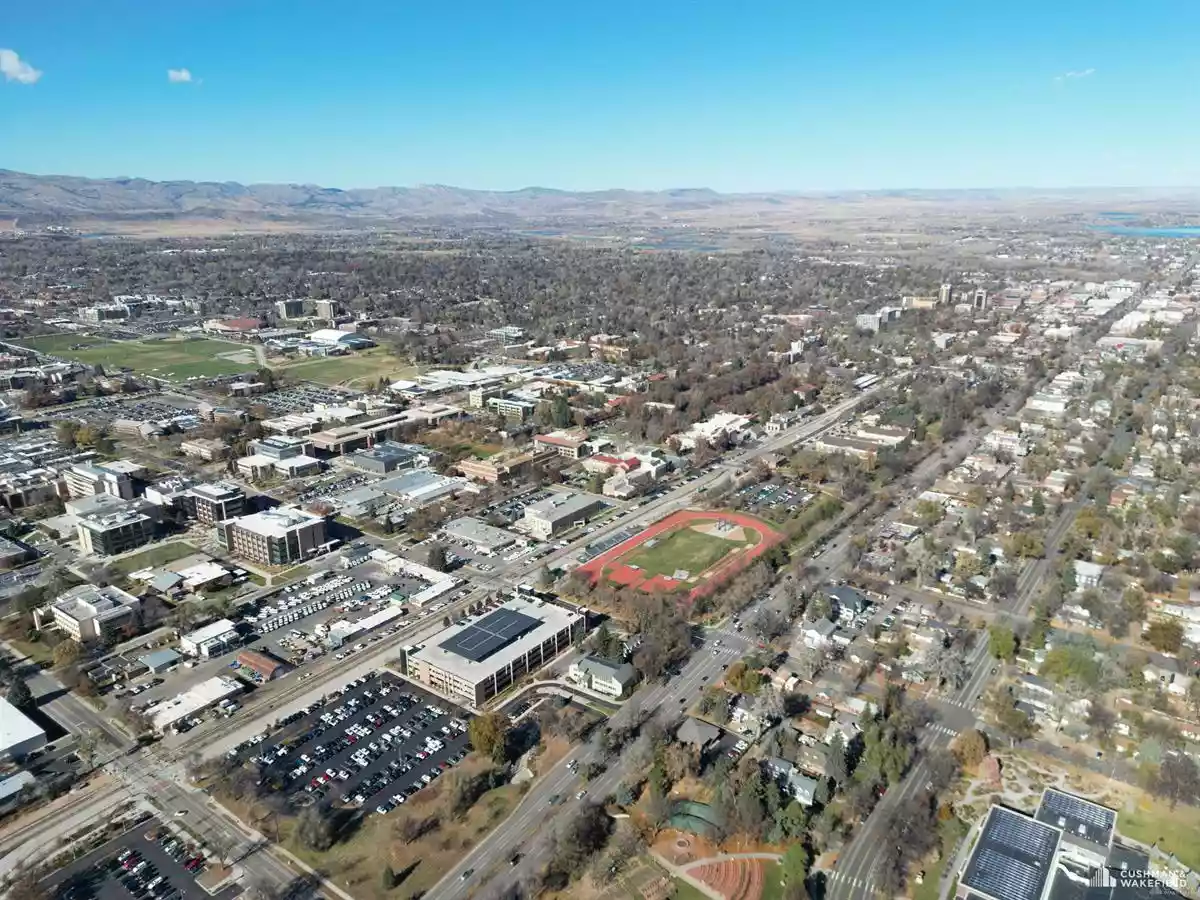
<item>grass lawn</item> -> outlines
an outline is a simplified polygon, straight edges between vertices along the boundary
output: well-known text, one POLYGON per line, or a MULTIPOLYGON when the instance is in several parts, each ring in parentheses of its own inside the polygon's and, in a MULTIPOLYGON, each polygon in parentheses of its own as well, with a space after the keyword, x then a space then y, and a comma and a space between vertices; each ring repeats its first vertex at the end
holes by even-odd
POLYGON ((453 820, 445 818, 433 831, 411 843, 404 843, 392 833, 399 816, 415 812, 419 815, 435 813, 440 805, 430 800, 407 804, 388 816, 370 815, 349 839, 322 853, 311 851, 289 834, 295 819, 281 827, 284 846, 299 858, 328 877, 330 881, 362 900, 392 900, 419 895, 427 891, 475 844, 499 824, 511 811, 522 793, 519 788, 509 785, 487 792, 463 817, 453 820), (384 865, 389 865, 397 874, 407 872, 400 886, 389 892, 382 888, 379 875, 384 865))
POLYGON ((764 875, 763 888, 761 895, 761 900, 782 900, 784 888, 782 882, 782 866, 778 863, 764 861, 763 866, 764 875))
POLYGON ((275 370, 290 377, 329 385, 352 384, 357 381, 373 382, 382 377, 392 381, 411 378, 419 370, 381 347, 340 356, 305 359, 280 365, 275 370))
POLYGON ((913 895, 913 900, 938 900, 940 892, 940 881, 947 862, 946 858, 941 858, 936 863, 925 870, 925 876, 922 884, 916 884, 912 881, 913 895))
POLYGON ((710 900, 709 896, 682 879, 676 878, 672 878, 675 888, 672 896, 672 900, 710 900))
POLYGON ((1200 808, 1179 804, 1173 811, 1169 805, 1144 795, 1138 802, 1136 809, 1121 808, 1118 818, 1118 831, 1125 836, 1148 845, 1157 843, 1160 848, 1175 855, 1184 865, 1193 870, 1200 870, 1200 808))
POLYGON ((621 558, 620 562, 640 568, 648 577, 659 575, 671 576, 678 570, 686 570, 693 576, 708 569, 738 547, 739 543, 703 534, 686 525, 664 536, 652 548, 643 546, 621 558))
POLYGON ((34 338, 20 342, 25 346, 84 363, 115 369, 125 367, 139 373, 165 378, 181 379, 231 374, 255 370, 258 365, 252 361, 239 363, 220 358, 220 354, 243 352, 253 356, 253 352, 238 345, 205 339, 172 339, 148 341, 106 341, 100 338, 71 335, 58 335, 34 338), (82 349, 70 349, 82 345, 82 349))
POLYGON ((142 569, 160 566, 183 558, 198 552, 194 546, 185 542, 174 542, 152 546, 135 554, 108 563, 108 567, 115 573, 123 575, 142 569))

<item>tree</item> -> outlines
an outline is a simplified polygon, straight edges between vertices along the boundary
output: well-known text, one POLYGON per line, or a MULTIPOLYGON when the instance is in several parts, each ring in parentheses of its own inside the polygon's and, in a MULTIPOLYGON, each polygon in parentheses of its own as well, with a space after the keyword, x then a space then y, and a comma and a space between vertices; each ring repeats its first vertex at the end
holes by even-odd
POLYGON ((471 746, 478 752, 495 760, 502 761, 507 748, 508 718, 500 712, 491 712, 473 718, 468 725, 468 735, 471 746))
POLYGON ((825 757, 825 773, 838 787, 843 786, 849 777, 849 771, 843 734, 840 730, 836 730, 827 747, 825 757))
POLYGON ((13 706, 22 711, 30 711, 36 708, 36 702, 26 682, 21 677, 15 677, 9 688, 6 699, 13 706))
POLYGON ((58 422, 55 427, 55 435, 58 442, 70 448, 76 447, 77 436, 80 426, 78 422, 68 419, 63 419, 58 422))
POLYGON ((964 769, 973 769, 981 763, 987 754, 988 750, 986 736, 976 729, 969 729, 962 732, 952 741, 950 749, 964 769))
POLYGON ((772 683, 766 682, 755 696, 754 711, 759 720, 765 724, 770 724, 780 721, 784 715, 784 706, 782 698, 772 683))
POLYGON ((323 852, 333 846, 335 835, 330 810, 322 804, 313 804, 303 809, 297 819, 295 833, 298 840, 305 846, 314 851, 323 852))
POLYGON ((1011 627, 997 623, 989 626, 989 652, 995 658, 1000 660, 1011 661, 1015 658, 1017 647, 1016 636, 1011 627))
POLYGON ((53 660, 56 667, 62 669, 66 668, 74 664, 79 660, 81 653, 79 645, 73 640, 68 639, 60 642, 53 650, 53 660))
POLYGON ((1174 654, 1179 652, 1182 645, 1183 635, 1183 626, 1177 619, 1160 619, 1153 622, 1147 627, 1145 635, 1146 641, 1153 647, 1161 652, 1174 654))
POLYGON ((1193 804, 1200 798, 1200 771, 1193 760, 1181 751, 1173 755, 1169 755, 1164 759, 1152 784, 1152 789, 1155 794, 1168 800, 1173 810, 1178 802, 1193 804))
POLYGON ((435 543, 430 545, 427 554, 427 565, 432 569, 436 571, 442 572, 446 571, 448 564, 446 547, 440 543, 435 543))
POLYGON ((1034 492, 1031 502, 1031 507, 1034 514, 1039 518, 1044 516, 1046 512, 1046 507, 1044 497, 1041 491, 1038 490, 1034 492))
POLYGON ((810 861, 808 851, 802 843, 792 843, 782 856, 781 863, 782 876, 785 887, 802 886, 808 876, 810 861))

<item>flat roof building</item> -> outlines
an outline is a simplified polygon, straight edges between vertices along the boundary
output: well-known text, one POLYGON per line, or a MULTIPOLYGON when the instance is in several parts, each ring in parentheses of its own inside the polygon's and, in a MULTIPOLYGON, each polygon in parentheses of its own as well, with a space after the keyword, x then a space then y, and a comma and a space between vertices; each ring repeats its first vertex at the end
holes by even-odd
POLYGON ((31 719, 0 696, 0 759, 12 759, 22 757, 47 744, 44 730, 31 719))
POLYGON ((224 676, 215 676, 172 698, 161 702, 144 711, 155 730, 161 733, 177 728, 183 721, 216 705, 222 701, 242 693, 244 687, 238 680, 224 676))
POLYGON ((249 560, 268 565, 280 566, 300 561, 315 554, 328 543, 325 517, 296 508, 287 506, 219 522, 217 526, 219 543, 227 550, 249 560))
POLYGON ((180 649, 185 655, 207 658, 226 652, 240 641, 240 636, 232 621, 224 618, 180 637, 180 649))
POLYGON ((82 553, 104 556, 119 554, 143 545, 153 540, 158 532, 158 516, 149 514, 156 509, 151 504, 140 501, 136 504, 127 504, 122 508, 109 511, 79 515, 76 520, 76 530, 82 553))
POLYGON ((348 457, 348 462, 355 467, 376 474, 389 474, 398 470, 412 469, 429 465, 435 454, 423 447, 391 441, 383 441, 369 448, 354 453, 348 457))
MULTIPOLYGON (((141 611, 141 600, 116 586, 98 586, 84 583, 67 591, 50 604, 49 613, 54 625, 63 633, 78 643, 89 644, 109 640, 115 636, 120 628, 136 620, 141 611)), ((40 610, 35 616, 35 623, 41 628, 44 614, 40 610)))
POLYGON ((562 430, 546 434, 536 435, 533 440, 534 448, 551 450, 559 456, 571 459, 579 459, 587 455, 589 448, 587 432, 581 429, 562 430))
POLYGON ((219 482, 211 484, 199 484, 190 490, 191 499, 194 504, 194 517, 203 524, 215 525, 220 522, 240 516, 244 511, 246 500, 245 493, 240 486, 225 482, 219 482))
POLYGON ((436 635, 424 646, 412 649, 405 655, 405 670, 408 675, 437 690, 477 708, 525 675, 539 669, 569 647, 586 629, 584 616, 551 603, 512 599, 478 620, 453 625, 436 635))
POLYGON ((548 540, 573 526, 583 523, 608 506, 604 498, 593 494, 566 491, 552 493, 551 497, 526 507, 523 521, 533 536, 541 540, 548 540))
POLYGON ((444 535, 450 539, 469 543, 479 551, 489 553, 501 550, 515 543, 516 537, 503 529, 492 526, 474 517, 461 517, 446 524, 442 530, 444 535))

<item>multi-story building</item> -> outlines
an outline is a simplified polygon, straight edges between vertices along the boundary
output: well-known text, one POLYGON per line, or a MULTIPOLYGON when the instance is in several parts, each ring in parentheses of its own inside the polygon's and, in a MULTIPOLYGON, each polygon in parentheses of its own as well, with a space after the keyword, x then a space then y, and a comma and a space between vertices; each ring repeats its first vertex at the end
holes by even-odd
POLYGON ((424 645, 407 649, 403 658, 405 673, 410 677, 477 708, 525 675, 543 667, 585 633, 587 624, 581 614, 548 602, 512 599, 477 621, 450 626, 424 645))
POLYGON ((541 540, 548 540, 571 527, 585 522, 596 513, 607 507, 604 498, 591 494, 565 491, 552 493, 550 497, 527 507, 523 521, 531 534, 541 540))
POLYGON ((467 458, 455 464, 461 474, 471 480, 492 483, 518 478, 529 472, 533 466, 558 456, 554 451, 548 450, 531 451, 527 450, 515 450, 485 458, 467 458))
POLYGON ((588 443, 589 437, 586 431, 579 429, 562 430, 542 435, 535 435, 533 442, 535 448, 541 450, 551 450, 559 456, 570 459, 579 459, 585 457, 588 453, 590 448, 588 443))
POLYGON ((77 535, 82 553, 103 556, 120 554, 150 542, 157 536, 159 522, 158 511, 153 504, 141 501, 127 504, 121 508, 77 515, 76 524, 77 535))
POLYGON ((281 507, 274 509, 220 522, 217 526, 219 541, 226 550, 251 561, 267 565, 281 566, 297 562, 313 555, 327 544, 326 518, 294 507, 281 507))
POLYGON ((951 283, 945 283, 940 286, 938 297, 938 303, 941 305, 949 305, 952 300, 952 295, 953 289, 951 283))
POLYGON ((246 502, 245 493, 239 486, 225 482, 196 485, 189 493, 194 507, 194 517, 201 523, 212 525, 243 515, 246 502))
POLYGON ((282 320, 300 319, 306 317, 306 309, 308 305, 305 299, 290 299, 280 300, 275 303, 277 316, 282 320))
POLYGON ((536 404, 532 401, 509 396, 494 396, 485 401, 488 409, 510 421, 524 423, 531 419, 536 408, 536 404))
POLYGON ((204 461, 215 461, 223 459, 229 454, 229 448, 223 441, 205 438, 198 438, 184 441, 180 444, 180 451, 186 456, 200 459, 204 461))
POLYGON ((72 465, 65 474, 65 479, 69 493, 72 498, 80 498, 103 493, 127 500, 133 499, 135 492, 133 477, 145 471, 142 466, 119 462, 110 463, 87 463, 72 465))
POLYGON ((35 613, 35 625, 40 629, 49 621, 59 630, 73 640, 83 645, 111 641, 123 626, 136 622, 141 610, 140 599, 114 586, 100 587, 85 583, 61 595, 47 607, 35 613))

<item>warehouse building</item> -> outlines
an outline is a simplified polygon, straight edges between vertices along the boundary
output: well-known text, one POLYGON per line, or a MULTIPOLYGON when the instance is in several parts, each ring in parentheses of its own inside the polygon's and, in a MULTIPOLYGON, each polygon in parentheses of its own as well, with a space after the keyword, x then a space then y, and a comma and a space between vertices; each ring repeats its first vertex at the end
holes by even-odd
POLYGON ((243 692, 243 686, 238 680, 224 676, 215 676, 172 698, 150 707, 144 713, 158 733, 164 733, 173 729, 178 731, 185 721, 217 705, 223 701, 238 695, 243 692))
POLYGON ((516 539, 514 535, 500 528, 491 526, 476 518, 470 517, 461 517, 448 523, 442 530, 445 537, 454 541, 466 542, 481 552, 489 555, 512 545, 516 539))
POLYGON ((217 526, 219 543, 227 550, 246 559, 266 565, 280 566, 298 562, 315 554, 328 543, 325 517, 293 507, 279 507, 274 509, 220 522, 217 526))
POLYGON ((0 760, 18 759, 46 745, 46 736, 44 730, 22 712, 4 699, 0 697, 0 760))
POLYGON ((585 634, 586 626, 583 615, 550 603, 512 599, 480 619, 453 625, 439 633, 424 646, 409 648, 404 655, 405 672, 410 677, 477 708, 525 675, 543 667, 585 634))
POLYGON ((586 523, 588 519, 607 507, 605 499, 597 495, 567 491, 554 493, 548 498, 526 508, 523 520, 531 535, 541 540, 549 540, 558 534, 574 526, 586 523))
POLYGON ((293 669, 291 665, 269 654, 253 650, 244 650, 237 655, 236 660, 239 665, 254 672, 264 681, 270 681, 285 675, 293 669))

